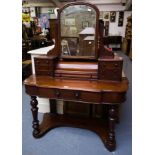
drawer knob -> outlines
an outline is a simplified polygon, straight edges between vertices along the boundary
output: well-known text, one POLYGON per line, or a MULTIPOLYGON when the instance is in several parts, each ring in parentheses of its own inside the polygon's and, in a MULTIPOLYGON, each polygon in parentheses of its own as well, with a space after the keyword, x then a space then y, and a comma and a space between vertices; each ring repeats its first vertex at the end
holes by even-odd
POLYGON ((79 92, 76 92, 75 95, 76 98, 78 99, 80 95, 79 96, 79 92))
POLYGON ((58 91, 56 91, 56 96, 59 97, 60 97, 60 92, 58 91))
POLYGON ((113 65, 116 67, 118 67, 118 64, 116 63, 113 65))

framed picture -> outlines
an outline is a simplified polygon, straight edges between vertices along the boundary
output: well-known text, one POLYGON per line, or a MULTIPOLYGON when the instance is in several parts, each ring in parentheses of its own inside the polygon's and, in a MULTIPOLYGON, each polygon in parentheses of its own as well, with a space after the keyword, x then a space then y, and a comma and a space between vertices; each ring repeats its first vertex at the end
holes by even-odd
POLYGON ((119 27, 123 26, 124 16, 124 12, 122 11, 120 12, 119 13, 118 25, 119 27))
POLYGON ((50 18, 49 14, 45 13, 41 13, 43 14, 40 14, 40 24, 42 29, 45 28, 50 28, 49 24, 49 20, 50 18))
POLYGON ((110 12, 103 12, 103 21, 109 21, 110 16, 110 12))
POLYGON ((85 29, 87 27, 89 27, 89 22, 87 21, 83 21, 82 24, 82 28, 85 29))
POLYGON ((75 26, 75 18, 69 18, 65 19, 65 25, 68 26, 75 26))
POLYGON ((105 34, 103 35, 108 36, 109 34, 109 21, 105 21, 105 34))
POLYGON ((115 22, 116 18, 116 13, 117 12, 113 11, 111 12, 110 13, 110 22, 115 22))

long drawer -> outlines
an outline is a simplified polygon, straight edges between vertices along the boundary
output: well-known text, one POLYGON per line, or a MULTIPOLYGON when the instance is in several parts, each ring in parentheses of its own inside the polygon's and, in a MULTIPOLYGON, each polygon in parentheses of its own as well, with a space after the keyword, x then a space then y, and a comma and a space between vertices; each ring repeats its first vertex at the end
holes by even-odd
POLYGON ((39 96, 42 97, 52 98, 59 99, 67 100, 72 101, 91 102, 94 103, 100 103, 101 101, 101 94, 96 92, 89 92, 85 91, 73 90, 59 89, 43 88, 39 88, 39 96))
POLYGON ((112 103, 121 103, 125 101, 125 92, 93 92, 81 90, 75 90, 65 89, 51 88, 47 88, 31 86, 26 86, 26 91, 29 95, 33 96, 33 95, 45 98, 58 99, 69 101, 74 101, 78 102, 91 103, 98 104, 107 103, 105 104, 112 103))

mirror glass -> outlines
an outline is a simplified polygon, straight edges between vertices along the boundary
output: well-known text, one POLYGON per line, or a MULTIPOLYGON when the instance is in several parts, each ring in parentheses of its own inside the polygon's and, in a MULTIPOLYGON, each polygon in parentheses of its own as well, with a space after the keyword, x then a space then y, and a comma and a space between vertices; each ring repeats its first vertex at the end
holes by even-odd
POLYGON ((85 5, 74 5, 66 7, 61 13, 60 16, 61 41, 61 55, 64 56, 95 56, 95 38, 96 18, 96 11, 92 7, 85 5))

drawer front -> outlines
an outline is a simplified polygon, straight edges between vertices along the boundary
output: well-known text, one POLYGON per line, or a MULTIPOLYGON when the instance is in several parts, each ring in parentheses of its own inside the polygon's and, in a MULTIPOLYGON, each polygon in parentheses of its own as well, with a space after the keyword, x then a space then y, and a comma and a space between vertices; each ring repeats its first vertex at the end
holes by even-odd
POLYGON ((101 79, 110 80, 120 81, 122 77, 122 71, 119 69, 105 69, 101 71, 100 74, 101 74, 100 77, 101 79))
POLYGON ((36 75, 42 75, 53 76, 54 74, 54 68, 53 61, 50 59, 36 58, 34 58, 35 66, 35 71, 36 75))
POLYGON ((34 58, 35 66, 51 66, 52 64, 52 60, 48 59, 34 58))
POLYGON ((106 61, 104 62, 99 62, 99 68, 104 69, 118 69, 122 68, 123 62, 121 61, 116 61, 112 62, 110 61, 106 61))
POLYGON ((107 80, 120 81, 122 78, 122 69, 123 61, 113 61, 115 62, 107 61, 103 61, 99 62, 99 71, 98 73, 99 79, 103 80, 107 80))
POLYGON ((55 89, 55 98, 67 100, 78 100, 80 97, 80 92, 79 91, 69 90, 65 90, 55 89))
POLYGON ((44 97, 58 99, 66 100, 71 101, 90 102, 88 103, 100 103, 102 101, 101 98, 101 93, 93 92, 86 92, 82 91, 70 90, 54 89, 53 87, 53 89, 49 88, 39 88, 39 91, 40 97, 44 97))
POLYGON ((39 97, 51 98, 55 98, 55 90, 50 88, 39 88, 39 97))
POLYGON ((80 100, 84 102, 96 103, 100 103, 101 101, 101 93, 95 92, 81 92, 80 96, 80 100))
POLYGON ((50 70, 51 68, 51 66, 43 66, 37 65, 36 67, 35 65, 35 70, 50 70))
POLYGON ((49 70, 36 70, 36 75, 42 75, 53 76, 53 72, 49 70))

